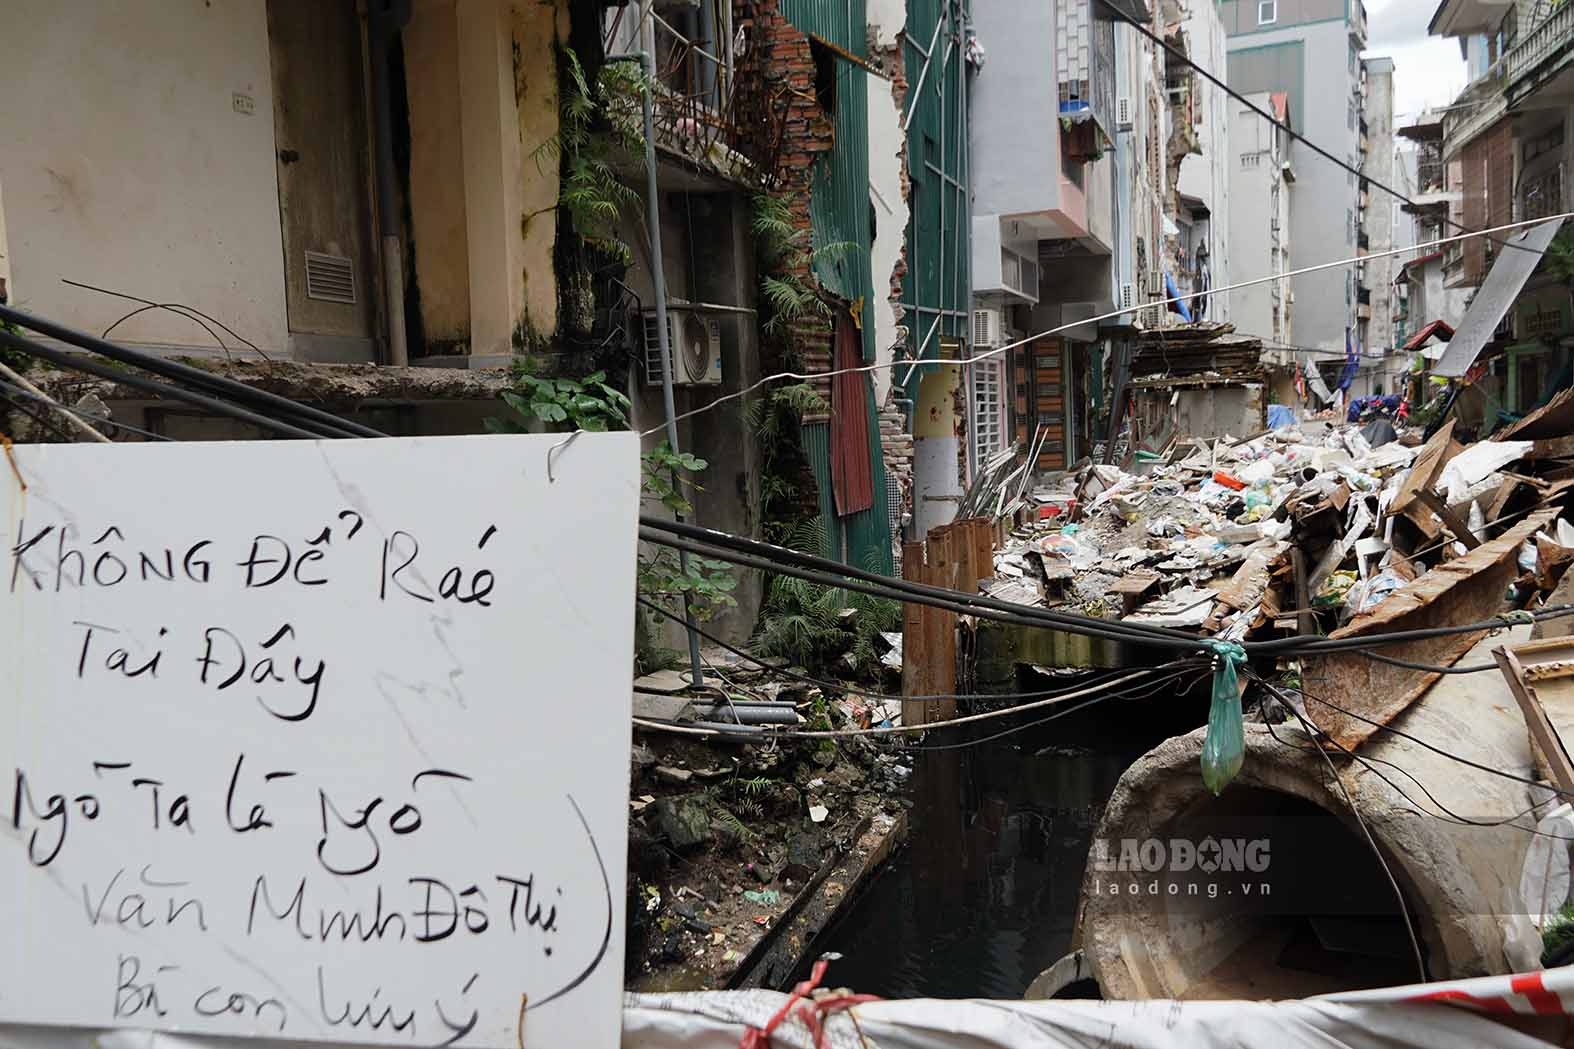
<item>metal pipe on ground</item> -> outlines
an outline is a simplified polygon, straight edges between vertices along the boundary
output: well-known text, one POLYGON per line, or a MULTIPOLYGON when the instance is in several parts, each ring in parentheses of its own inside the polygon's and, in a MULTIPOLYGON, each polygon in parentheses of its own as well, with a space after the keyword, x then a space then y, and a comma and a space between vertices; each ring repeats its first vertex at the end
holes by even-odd
MULTIPOLYGON (((1199 765, 1205 730, 1169 739, 1134 763, 1119 780, 1096 833, 1084 880, 1078 937, 1089 971, 1106 999, 1276 999, 1411 982, 1421 978, 1394 892, 1324 759, 1293 719, 1279 726, 1247 725, 1245 766, 1218 797, 1203 786, 1199 765)), ((1370 768, 1335 750, 1328 755, 1401 889, 1433 980, 1537 969, 1542 942, 1520 897, 1522 868, 1541 807, 1515 821, 1520 828, 1455 823, 1437 803, 1472 821, 1503 820, 1552 799, 1552 792, 1479 772, 1392 733, 1379 732, 1357 750, 1370 768)), ((1534 776, 1526 725, 1501 678, 1446 676, 1390 724, 1450 753, 1522 776, 1534 776)), ((1478 644, 1461 663, 1485 661, 1502 636, 1478 644)))

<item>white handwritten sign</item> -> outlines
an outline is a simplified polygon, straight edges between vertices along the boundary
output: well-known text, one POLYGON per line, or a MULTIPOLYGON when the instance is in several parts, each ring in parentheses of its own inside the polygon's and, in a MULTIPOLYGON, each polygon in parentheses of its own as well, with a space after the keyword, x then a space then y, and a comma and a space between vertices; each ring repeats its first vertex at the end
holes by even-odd
POLYGON ((0 1021, 423 1046, 615 1046, 619 1031, 639 446, 633 434, 584 435, 546 461, 560 437, 463 437, 352 441, 17 447, 17 476, 0 460, 0 516, 7 546, 0 600, 0 931, 0 1021))

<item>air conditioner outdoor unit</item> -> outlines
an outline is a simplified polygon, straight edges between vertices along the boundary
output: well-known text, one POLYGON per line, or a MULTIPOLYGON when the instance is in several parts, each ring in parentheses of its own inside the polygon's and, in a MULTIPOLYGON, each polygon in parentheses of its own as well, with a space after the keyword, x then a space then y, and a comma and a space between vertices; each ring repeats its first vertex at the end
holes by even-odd
POLYGON ((1120 292, 1119 307, 1123 310, 1131 310, 1137 307, 1137 297, 1135 285, 1130 282, 1123 282, 1120 286, 1120 292))
POLYGON ((973 345, 978 348, 993 348, 1001 345, 1002 323, 1002 311, 997 308, 978 308, 973 310, 973 345))
MULTIPOLYGON (((672 379, 674 385, 720 385, 722 378, 720 324, 718 319, 693 308, 676 304, 667 307, 668 344, 671 353, 672 379)), ((656 311, 652 308, 643 311, 644 353, 647 385, 659 387, 662 383, 662 369, 656 311)))
POLYGON ((1141 309, 1138 313, 1138 321, 1141 326, 1148 329, 1156 329, 1163 326, 1164 308, 1155 306, 1149 306, 1141 309))
POLYGON ((1150 299, 1159 300, 1167 297, 1162 270, 1149 270, 1148 275, 1148 292, 1150 299))
POLYGON ((1133 103, 1130 96, 1121 96, 1117 98, 1116 113, 1116 132, 1129 132, 1134 129, 1133 110, 1133 103))

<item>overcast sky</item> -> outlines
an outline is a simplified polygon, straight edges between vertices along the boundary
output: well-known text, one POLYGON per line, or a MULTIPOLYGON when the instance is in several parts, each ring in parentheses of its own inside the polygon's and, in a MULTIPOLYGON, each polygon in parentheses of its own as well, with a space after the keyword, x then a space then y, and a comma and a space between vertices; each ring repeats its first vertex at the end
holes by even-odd
POLYGON ((1367 0, 1368 22, 1368 46, 1364 57, 1388 56, 1395 61, 1395 107, 1396 127, 1429 106, 1439 107, 1449 105, 1466 83, 1466 67, 1456 40, 1427 36, 1427 26, 1436 8, 1436 0, 1367 0))

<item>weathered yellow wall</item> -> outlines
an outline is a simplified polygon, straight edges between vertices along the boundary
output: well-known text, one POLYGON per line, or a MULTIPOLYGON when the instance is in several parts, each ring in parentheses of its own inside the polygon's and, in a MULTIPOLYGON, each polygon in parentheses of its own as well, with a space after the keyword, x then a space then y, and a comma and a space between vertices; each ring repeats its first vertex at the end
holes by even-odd
POLYGON ((415 0, 411 20, 403 33, 410 132, 409 192, 416 281, 425 336, 431 348, 445 350, 469 343, 471 329, 469 265, 458 64, 458 32, 454 0, 415 0))
POLYGON ((556 330, 558 297, 553 260, 556 230, 556 208, 559 192, 558 169, 555 159, 537 159, 538 148, 558 133, 559 111, 556 42, 567 38, 569 22, 568 0, 521 0, 513 5, 511 24, 515 56, 512 72, 518 136, 504 171, 514 172, 507 182, 512 229, 518 230, 512 261, 517 279, 515 313, 539 335, 549 335, 556 330))
MULTIPOLYGON (((426 77, 443 84, 442 70, 453 67, 457 104, 438 97, 420 103, 429 118, 446 106, 453 117, 438 137, 411 143, 431 176, 446 182, 433 213, 438 247, 430 266, 424 261, 418 228, 417 259, 424 303, 431 268, 444 270, 432 278, 446 313, 435 316, 451 326, 466 292, 471 353, 500 354, 550 338, 557 325, 557 293, 553 265, 559 174, 554 160, 538 161, 537 152, 558 130, 557 43, 568 32, 567 0, 426 0, 421 13, 439 18, 452 11, 452 44, 446 42, 446 28, 423 41, 431 68, 411 80, 410 95, 420 94, 426 77), (457 192, 463 197, 462 243, 451 197, 457 192), (466 279, 459 280, 461 254, 466 279)), ((418 137, 412 105, 412 140, 418 137)), ((439 337, 440 324, 428 336, 439 337)))

